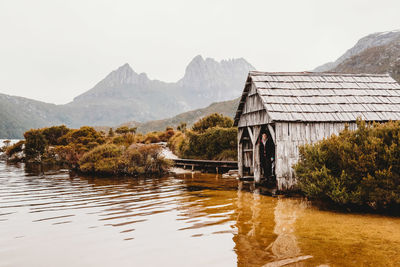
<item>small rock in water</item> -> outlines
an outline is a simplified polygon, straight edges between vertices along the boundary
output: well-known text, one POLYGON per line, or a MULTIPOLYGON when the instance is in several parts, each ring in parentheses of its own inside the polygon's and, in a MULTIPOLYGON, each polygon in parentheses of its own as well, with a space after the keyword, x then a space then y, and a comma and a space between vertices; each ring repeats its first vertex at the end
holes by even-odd
POLYGON ((228 172, 222 175, 222 178, 238 178, 238 170, 229 170, 228 172))

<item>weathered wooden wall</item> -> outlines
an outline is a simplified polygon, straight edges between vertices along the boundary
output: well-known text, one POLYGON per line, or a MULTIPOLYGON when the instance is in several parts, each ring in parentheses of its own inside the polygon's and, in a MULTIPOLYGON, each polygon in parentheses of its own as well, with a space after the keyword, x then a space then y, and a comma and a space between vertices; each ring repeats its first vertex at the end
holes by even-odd
MULTIPOLYGON (((339 132, 345 128, 345 123, 313 123, 291 122, 277 122, 275 125, 276 153, 275 172, 277 180, 278 189, 281 190, 291 189, 296 185, 296 180, 292 166, 292 165, 298 161, 299 157, 299 146, 308 143, 313 143, 328 137, 334 134, 339 134, 339 132)), ((347 123, 349 125, 349 129, 353 130, 357 128, 355 123, 347 123)))
POLYGON ((265 107, 259 95, 257 94, 255 86, 251 83, 249 92, 246 98, 242 113, 240 119, 238 123, 238 127, 242 127, 260 125, 269 123, 270 119, 266 112, 265 107))

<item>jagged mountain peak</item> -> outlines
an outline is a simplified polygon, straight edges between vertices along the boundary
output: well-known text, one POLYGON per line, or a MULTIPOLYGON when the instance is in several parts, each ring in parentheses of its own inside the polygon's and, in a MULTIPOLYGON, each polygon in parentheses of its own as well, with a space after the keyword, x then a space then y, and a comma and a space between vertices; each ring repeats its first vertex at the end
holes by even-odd
POLYGON ((100 81, 98 85, 102 83, 106 83, 108 87, 109 86, 112 86, 120 84, 126 84, 130 83, 135 80, 138 76, 138 75, 131 67, 128 63, 125 63, 125 64, 121 66, 117 69, 113 71, 109 74, 101 81, 100 81))
POLYGON ((196 55, 190 62, 186 67, 184 77, 177 83, 184 84, 193 83, 193 82, 207 79, 211 76, 223 76, 230 77, 233 73, 242 72, 247 75, 247 72, 251 70, 255 70, 255 68, 243 58, 224 59, 219 62, 212 58, 205 58, 200 55, 196 55))

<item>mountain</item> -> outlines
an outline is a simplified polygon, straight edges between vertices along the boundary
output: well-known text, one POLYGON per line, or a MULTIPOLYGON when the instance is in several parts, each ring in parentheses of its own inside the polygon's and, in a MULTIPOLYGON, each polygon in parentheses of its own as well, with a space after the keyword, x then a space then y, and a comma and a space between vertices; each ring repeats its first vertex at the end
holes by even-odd
POLYGON ((214 103, 205 108, 198 109, 182 113, 171 118, 159 120, 150 121, 142 123, 137 122, 133 121, 122 124, 121 126, 138 127, 138 132, 143 133, 154 131, 163 131, 169 126, 176 128, 181 122, 187 123, 188 128, 198 120, 203 117, 213 113, 219 113, 229 117, 233 118, 237 108, 240 98, 237 98, 233 100, 225 101, 214 103))
POLYGON ((184 77, 177 82, 178 92, 182 95, 184 100, 192 109, 206 106, 213 102, 231 100, 238 97, 242 94, 243 87, 249 71, 256 69, 243 58, 227 60, 223 60, 220 62, 215 61, 214 59, 208 58, 204 60, 201 56, 196 56, 189 64, 186 69, 184 77))
POLYGON ((371 34, 364 37, 359 40, 353 47, 348 50, 334 62, 329 62, 318 67, 312 71, 321 72, 329 71, 334 69, 346 60, 361 53, 362 52, 370 48, 381 46, 385 46, 389 44, 394 42, 398 42, 400 35, 400 30, 393 30, 395 31, 380 32, 371 34))
POLYGON ((113 71, 89 90, 78 96, 70 103, 63 105, 50 104, 25 98, 0 94, 0 138, 21 138, 24 131, 32 128, 36 128, 59 124, 63 124, 75 128, 83 125, 98 126, 115 126, 128 121, 136 121, 140 122, 164 119, 190 110, 202 108, 214 102, 224 101, 240 97, 248 72, 256 69, 243 58, 218 61, 210 58, 205 59, 201 56, 196 56, 187 66, 183 77, 178 82, 172 83, 149 79, 145 73, 136 73, 129 64, 125 64, 113 71))
POLYGON ((170 115, 174 115, 185 110, 187 108, 184 103, 180 104, 177 100, 178 96, 174 94, 174 85, 156 80, 150 80, 145 73, 138 74, 127 64, 126 64, 113 71, 91 89, 84 93, 74 98, 72 102, 65 105, 72 115, 72 127, 77 127, 84 124, 91 125, 115 125, 128 120, 136 120, 141 121, 157 119, 170 115))
POLYGON ((243 58, 239 59, 223 60, 218 62, 210 58, 205 59, 201 56, 196 56, 189 64, 185 71, 184 77, 175 83, 168 83, 156 80, 150 80, 145 73, 138 74, 127 64, 112 72, 90 90, 78 96, 65 107, 74 110, 72 120, 74 128, 83 124, 96 125, 116 125, 131 120, 140 122, 170 117, 183 112, 206 106, 213 102, 229 100, 240 96, 248 71, 256 69, 243 58))
POLYGON ((68 119, 58 106, 42 102, 21 97, 11 96, 3 94, 0 94, 0 138, 12 138, 14 139, 21 138, 24 132, 29 129, 61 124, 65 123, 68 119))
POLYGON ((347 59, 331 70, 335 72, 352 73, 379 73, 377 74, 389 73, 396 81, 400 82, 400 37, 385 45, 378 46, 369 48, 347 59))

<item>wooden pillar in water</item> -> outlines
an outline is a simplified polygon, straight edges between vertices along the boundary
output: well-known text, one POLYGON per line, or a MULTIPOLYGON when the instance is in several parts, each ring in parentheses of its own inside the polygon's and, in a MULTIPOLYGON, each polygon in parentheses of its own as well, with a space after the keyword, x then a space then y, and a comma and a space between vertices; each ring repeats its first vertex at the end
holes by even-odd
POLYGON ((242 178, 243 176, 243 144, 241 138, 243 134, 244 128, 239 128, 238 131, 238 137, 237 141, 238 147, 238 172, 239 178, 242 178))

